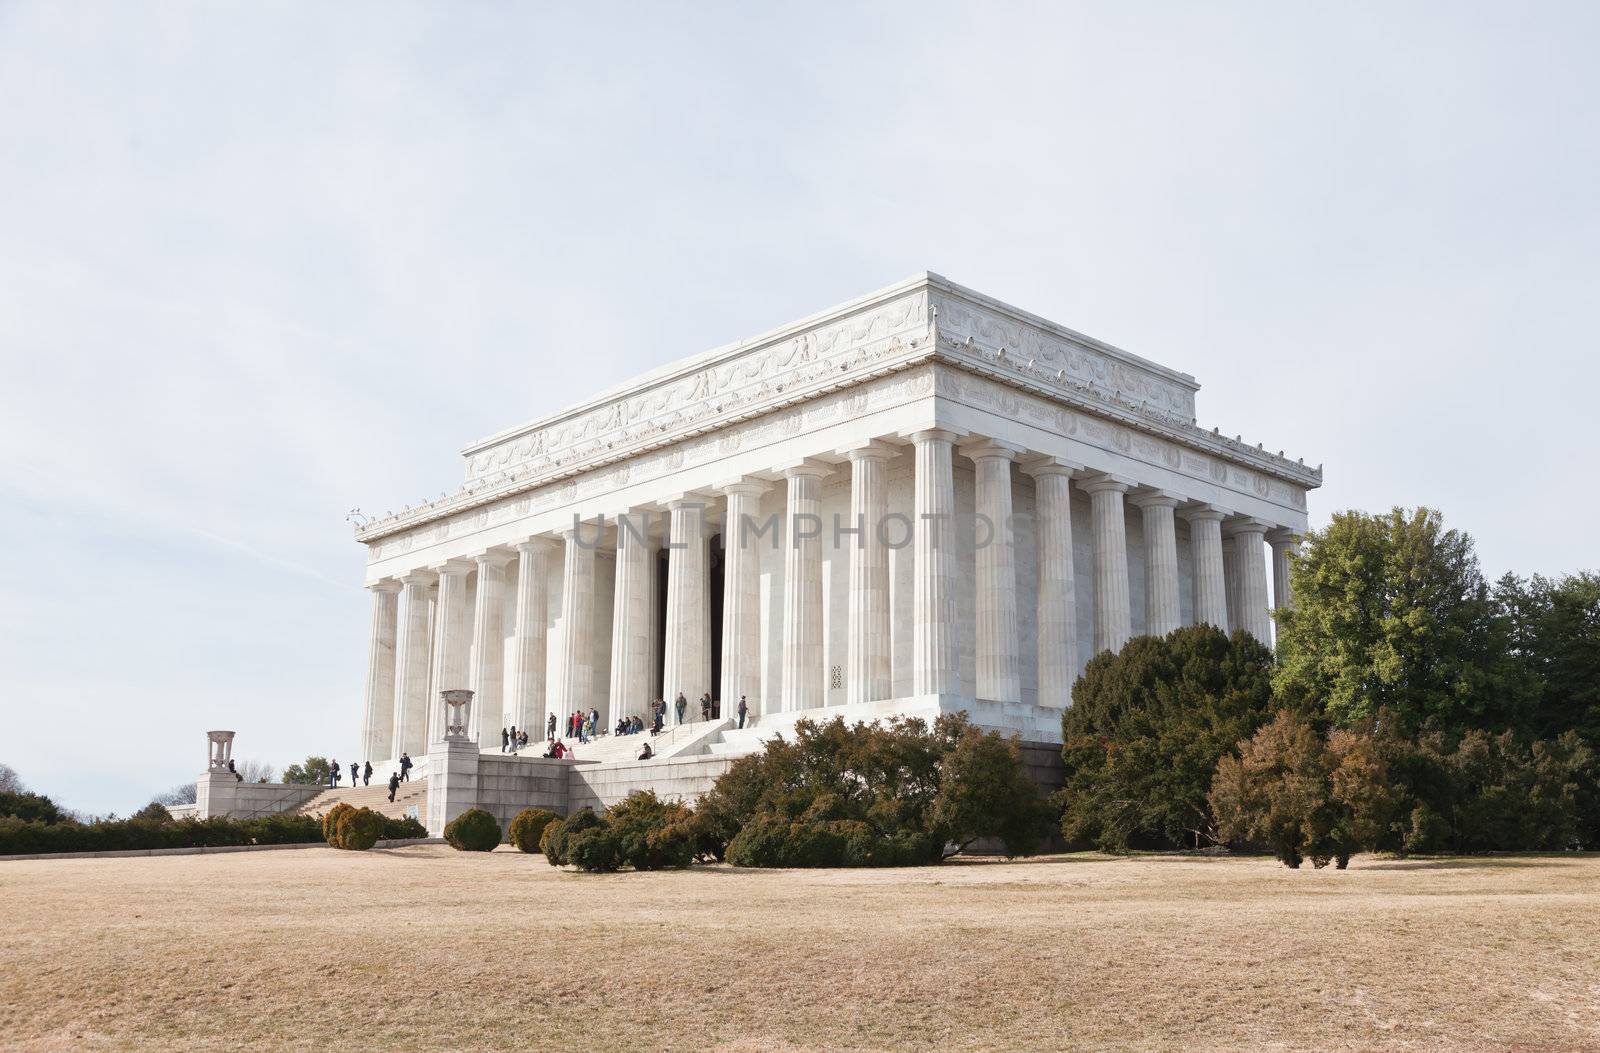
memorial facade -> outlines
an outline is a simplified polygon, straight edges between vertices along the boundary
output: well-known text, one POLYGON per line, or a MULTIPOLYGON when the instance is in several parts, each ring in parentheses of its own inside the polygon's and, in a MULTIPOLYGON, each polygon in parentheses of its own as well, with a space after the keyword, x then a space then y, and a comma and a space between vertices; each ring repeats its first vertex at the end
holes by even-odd
POLYGON ((1196 380, 928 273, 791 324, 659 369, 566 411, 476 442, 464 450, 466 483, 453 494, 356 527, 367 552, 372 625, 361 733, 365 758, 423 757, 443 736, 440 691, 472 690, 468 735, 498 752, 501 728, 514 725, 542 741, 549 716, 598 711, 602 727, 649 711, 653 699, 687 698, 686 722, 701 721, 699 698, 710 694, 738 750, 803 716, 865 718, 967 711, 977 724, 1020 733, 1027 742, 1059 741, 1059 717, 1085 661, 1134 637, 1201 621, 1271 639, 1271 607, 1289 604, 1288 560, 1322 470, 1196 424, 1196 380), (740 697, 748 700, 749 728, 735 736, 731 726, 740 697))

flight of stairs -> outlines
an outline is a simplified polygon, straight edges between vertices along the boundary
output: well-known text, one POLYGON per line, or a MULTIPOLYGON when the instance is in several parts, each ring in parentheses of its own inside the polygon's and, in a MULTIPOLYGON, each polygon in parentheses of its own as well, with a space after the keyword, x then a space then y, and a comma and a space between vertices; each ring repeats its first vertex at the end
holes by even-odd
POLYGON ((356 808, 367 807, 391 818, 402 818, 414 807, 419 819, 425 821, 427 802, 427 779, 423 778, 400 783, 394 803, 388 800, 387 782, 355 787, 343 786, 325 790, 305 803, 297 810, 301 815, 325 815, 336 803, 345 802, 356 808))

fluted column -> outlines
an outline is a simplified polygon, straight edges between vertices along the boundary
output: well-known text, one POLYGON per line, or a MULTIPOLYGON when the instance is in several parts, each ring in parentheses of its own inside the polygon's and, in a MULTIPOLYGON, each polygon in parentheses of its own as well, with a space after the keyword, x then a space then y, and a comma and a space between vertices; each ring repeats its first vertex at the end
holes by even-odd
POLYGON ((1238 603, 1238 571, 1237 546, 1234 538, 1224 530, 1222 548, 1222 559, 1224 594, 1227 611, 1227 620, 1230 632, 1239 630, 1242 626, 1240 610, 1238 603))
POLYGON ((402 577, 402 616, 397 630, 394 717, 392 756, 408 751, 414 756, 424 756, 428 748, 430 664, 430 593, 433 576, 426 572, 413 572, 402 577))
POLYGON ((680 692, 686 697, 685 722, 697 718, 699 695, 711 689, 708 573, 703 501, 695 497, 669 501, 670 518, 668 556, 667 614, 662 696, 667 702, 669 719, 676 720, 675 699, 680 692))
POLYGON ((975 643, 976 697, 1004 702, 1021 702, 1021 666, 1017 611, 1014 540, 1011 528, 1012 507, 1011 464, 1020 449, 984 439, 962 447, 962 453, 974 461, 976 482, 976 511, 980 517, 975 555, 975 643))
POLYGON ((506 553, 495 551, 481 554, 475 558, 478 582, 474 605, 470 682, 474 692, 473 707, 475 731, 473 737, 482 745, 497 743, 500 728, 506 727, 504 699, 505 576, 506 553))
POLYGON ((1128 483, 1103 475, 1080 481, 1079 486, 1091 496, 1094 551, 1094 644, 1096 653, 1108 650, 1118 652, 1131 636, 1131 616, 1124 502, 1124 496, 1130 487, 1128 483))
POLYGON ((780 705, 783 712, 790 712, 820 707, 825 701, 824 652, 822 634, 821 518, 819 514, 822 477, 832 470, 827 464, 808 460, 784 470, 788 497, 784 531, 785 547, 784 616, 782 639, 780 705))
POLYGON ((1190 527, 1193 570, 1194 620, 1195 624, 1211 624, 1227 634, 1229 630, 1221 523, 1225 514, 1221 509, 1208 505, 1187 509, 1182 513, 1190 527))
POLYGON ((1146 550, 1145 572, 1146 592, 1146 635, 1164 636, 1181 626, 1181 613, 1174 512, 1178 502, 1176 498, 1161 492, 1140 494, 1131 500, 1141 511, 1146 550))
MULTIPOLYGON (((469 652, 471 644, 471 624, 467 600, 467 578, 474 568, 473 560, 453 559, 437 568, 439 575, 435 664, 437 668, 438 691, 470 688, 469 652)), ((442 710, 437 695, 429 701, 429 707, 436 715, 442 710)), ((436 718, 434 732, 436 738, 442 737, 443 730, 436 718)), ((481 708, 476 697, 473 702, 474 710, 481 708)))
POLYGON ((1272 642, 1266 562, 1265 534, 1268 525, 1258 520, 1248 519, 1228 524, 1226 531, 1232 539, 1235 549, 1236 571, 1236 600, 1239 628, 1252 634, 1259 641, 1269 646, 1272 642))
POLYGON ((851 528, 860 532, 849 537, 854 544, 850 551, 847 632, 846 702, 855 703, 888 699, 892 695, 891 628, 889 600, 888 554, 880 528, 887 513, 887 461, 897 453, 895 446, 875 440, 865 446, 846 451, 851 464, 851 528))
POLYGON ((587 713, 597 702, 594 686, 593 656, 595 623, 595 573, 597 529, 593 527, 584 530, 575 526, 562 532, 564 547, 564 571, 562 585, 562 609, 563 625, 558 673, 558 724, 576 710, 587 713))
POLYGON ((1070 483, 1075 467, 1052 459, 1028 466, 1027 472, 1035 478, 1036 537, 1037 553, 1036 663, 1038 672, 1038 705, 1063 709, 1071 703, 1071 688, 1077 673, 1075 577, 1073 559, 1070 483))
POLYGON ((650 573, 652 548, 648 537, 649 517, 645 512, 617 516, 617 555, 613 613, 610 682, 610 725, 623 716, 636 714, 648 719, 648 706, 654 696, 650 681, 651 645, 650 573))
POLYGON ((554 543, 548 539, 534 538, 518 544, 518 579, 516 595, 510 711, 509 719, 535 739, 543 737, 546 716, 548 582, 554 543))
POLYGON ((1298 554, 1298 538, 1292 530, 1280 528, 1268 532, 1264 537, 1272 549, 1273 581, 1273 608, 1278 609, 1292 609, 1294 605, 1291 584, 1292 559, 1298 554))
POLYGON ((392 580, 383 580, 370 587, 373 603, 362 739, 362 758, 369 761, 381 761, 398 755, 392 748, 395 724, 396 642, 397 638, 400 583, 392 580))
POLYGON ((952 454, 955 435, 947 430, 932 429, 912 434, 915 451, 914 507, 913 646, 913 692, 916 696, 959 693, 959 672, 955 643, 955 534, 953 520, 955 509, 952 454))
POLYGON ((749 718, 764 712, 761 681, 760 574, 759 543, 754 531, 759 518, 759 501, 771 484, 758 481, 744 480, 721 487, 726 499, 726 523, 724 529, 724 592, 722 617, 721 712, 724 717, 736 717, 739 698, 746 697, 749 718))

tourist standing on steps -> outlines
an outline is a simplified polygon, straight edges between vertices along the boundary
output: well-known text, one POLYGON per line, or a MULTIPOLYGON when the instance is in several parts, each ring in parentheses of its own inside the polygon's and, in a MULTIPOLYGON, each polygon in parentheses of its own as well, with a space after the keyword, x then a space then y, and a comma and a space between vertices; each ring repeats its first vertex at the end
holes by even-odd
POLYGON ((370 778, 374 771, 369 759, 365 764, 363 770, 363 786, 370 786, 370 778))
POLYGON ((675 700, 676 722, 680 724, 684 723, 684 716, 687 706, 687 700, 680 690, 675 700))
POLYGON ((600 715, 597 708, 591 708, 589 719, 590 719, 591 737, 596 736, 601 733, 602 727, 600 720, 600 715))
POLYGON ((350 766, 351 770, 350 774, 351 780, 350 784, 352 788, 356 787, 359 776, 359 764, 353 761, 350 766))
POLYGON ((553 712, 548 715, 547 722, 547 738, 553 738, 556 730, 556 717, 553 712))
POLYGON ((337 787, 341 776, 342 770, 341 766, 336 759, 331 759, 329 771, 329 787, 333 788, 337 787))
POLYGON ((503 727, 501 735, 501 752, 504 753, 508 752, 509 738, 509 733, 507 729, 503 727))
POLYGON ((391 803, 394 802, 396 793, 401 781, 399 773, 391 773, 388 782, 388 799, 391 803))
POLYGON ((712 699, 709 692, 704 693, 700 701, 700 707, 702 720, 709 721, 712 715, 712 699))
POLYGON ((413 763, 407 752, 403 751, 400 760, 400 777, 402 781, 409 781, 409 771, 413 767, 413 763))
POLYGON ((737 709, 738 721, 738 728, 743 729, 745 724, 748 708, 746 697, 741 695, 737 709))

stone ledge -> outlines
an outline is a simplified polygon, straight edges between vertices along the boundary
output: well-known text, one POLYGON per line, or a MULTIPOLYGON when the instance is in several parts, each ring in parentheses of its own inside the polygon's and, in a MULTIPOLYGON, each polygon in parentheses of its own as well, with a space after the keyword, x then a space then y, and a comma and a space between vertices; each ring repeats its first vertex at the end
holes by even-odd
MULTIPOLYGON (((91 852, 14 854, 0 855, 0 861, 90 859, 219 854, 291 849, 331 848, 325 841, 290 844, 227 846, 209 846, 91 852)), ((377 849, 446 843, 444 838, 424 838, 379 840, 373 847, 377 849)))

